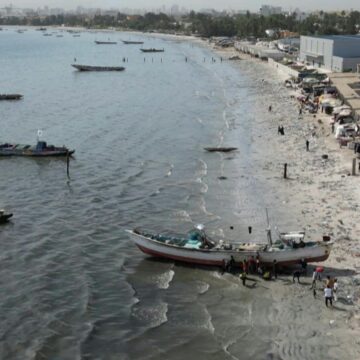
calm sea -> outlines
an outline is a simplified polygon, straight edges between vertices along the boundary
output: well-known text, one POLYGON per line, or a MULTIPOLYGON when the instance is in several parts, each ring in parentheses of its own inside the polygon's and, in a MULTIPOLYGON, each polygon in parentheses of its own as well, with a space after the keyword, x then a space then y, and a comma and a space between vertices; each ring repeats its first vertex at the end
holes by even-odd
MULTIPOLYGON (((235 240, 264 241, 265 207, 269 207, 271 219, 285 226, 302 224, 296 216, 301 209, 289 209, 276 183, 266 181, 272 166, 278 166, 281 178, 281 159, 273 158, 270 137, 275 136, 279 118, 270 117, 266 109, 276 93, 279 101, 288 97, 276 78, 265 66, 248 62, 231 63, 210 52, 207 48, 187 41, 178 41, 125 33, 80 33, 81 37, 51 29, 52 37, 30 28, 22 34, 10 28, 0 31, 0 93, 21 93, 25 97, 19 102, 0 102, 0 141, 35 144, 38 128, 43 130, 42 139, 53 145, 65 145, 77 151, 70 165, 70 182, 66 175, 66 163, 60 159, 0 158, 0 206, 14 213, 13 221, 0 229, 0 359, 257 359, 304 359, 294 344, 278 347, 282 320, 280 312, 270 313, 273 302, 271 292, 261 288, 244 291, 238 280, 213 269, 196 268, 147 258, 131 243, 124 230, 135 226, 184 233, 197 223, 205 224, 210 235, 235 240), (77 64, 98 65, 125 65, 126 71, 118 73, 80 73, 70 66, 76 60, 77 64), (165 48, 165 53, 142 54, 138 45, 123 45, 119 39, 144 40, 144 47, 165 48), (237 146, 239 151, 229 154, 205 153, 204 146, 237 146), (96 45, 93 40, 118 41, 117 45, 96 45), (247 233, 250 224, 254 230, 250 237, 247 233)), ((305 353, 307 359, 320 359, 324 346, 314 346, 305 353)), ((292 104, 284 104, 276 108, 281 116, 291 116, 292 104)))

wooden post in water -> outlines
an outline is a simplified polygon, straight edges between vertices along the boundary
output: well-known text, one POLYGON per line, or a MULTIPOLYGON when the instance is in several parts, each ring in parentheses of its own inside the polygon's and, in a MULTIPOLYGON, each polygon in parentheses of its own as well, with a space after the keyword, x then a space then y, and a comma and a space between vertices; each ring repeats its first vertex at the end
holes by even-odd
POLYGON ((352 165, 352 175, 355 176, 356 174, 356 158, 353 158, 352 165))
POLYGON ((283 176, 285 180, 287 177, 287 163, 285 163, 284 166, 284 175, 283 176))
POLYGON ((70 179, 69 170, 70 158, 70 154, 68 150, 66 155, 67 167, 67 175, 68 179, 70 179))

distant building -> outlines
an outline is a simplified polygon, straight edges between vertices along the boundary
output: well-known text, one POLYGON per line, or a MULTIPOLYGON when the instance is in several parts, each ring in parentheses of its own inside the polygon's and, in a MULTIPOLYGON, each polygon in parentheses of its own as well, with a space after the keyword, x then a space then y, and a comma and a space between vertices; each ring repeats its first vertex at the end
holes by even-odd
POLYGON ((260 15, 267 16, 273 15, 276 14, 280 14, 282 13, 282 9, 281 7, 277 7, 268 5, 262 5, 262 7, 260 9, 260 15))
POLYGON ((301 36, 300 45, 300 60, 314 66, 326 69, 334 72, 353 71, 357 71, 357 65, 360 64, 360 36, 352 35, 335 35, 333 36, 301 36))

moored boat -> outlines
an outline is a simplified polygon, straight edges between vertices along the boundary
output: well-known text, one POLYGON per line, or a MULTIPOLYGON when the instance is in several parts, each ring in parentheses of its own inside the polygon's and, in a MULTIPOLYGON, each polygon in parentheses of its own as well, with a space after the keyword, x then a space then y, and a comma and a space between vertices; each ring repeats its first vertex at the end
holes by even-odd
POLYGON ((12 213, 5 213, 5 210, 1 209, 0 210, 0 224, 2 224, 8 222, 9 220, 13 215, 12 213))
POLYGON ((135 45, 138 44, 140 45, 145 43, 142 41, 133 41, 127 40, 129 41, 123 40, 122 41, 123 43, 128 45, 133 44, 135 45))
POLYGON ((20 100, 23 96, 24 95, 18 94, 0 94, 0 100, 20 100))
POLYGON ((258 258, 261 264, 266 265, 271 265, 276 259, 276 263, 280 265, 289 265, 298 263, 303 260, 307 262, 315 262, 324 261, 329 257, 332 247, 332 243, 328 241, 319 241, 303 242, 305 233, 301 232, 286 233, 282 233, 277 241, 272 242, 270 230, 268 230, 268 243, 259 244, 255 243, 228 243, 221 240, 217 243, 209 239, 201 227, 198 227, 190 232, 187 236, 183 237, 172 236, 147 232, 137 229, 127 231, 132 239, 141 251, 149 255, 193 264, 219 266, 223 265, 224 261, 228 261, 233 257, 237 266, 241 266, 242 262, 251 258, 258 258))
POLYGON ((229 152, 237 150, 237 147, 205 147, 204 149, 209 152, 229 152))
POLYGON ((149 48, 147 49, 140 49, 142 52, 147 53, 151 53, 164 52, 164 49, 157 49, 153 48, 149 48))
POLYGON ((104 66, 96 66, 84 65, 72 64, 73 67, 80 71, 121 71, 125 70, 125 67, 104 66))
POLYGON ((28 145, 14 144, 5 143, 0 145, 0 157, 5 156, 18 156, 39 157, 62 156, 70 156, 76 151, 68 149, 64 146, 58 147, 52 145, 48 145, 45 141, 38 141, 35 146, 28 145))
POLYGON ((96 44, 104 44, 102 45, 107 44, 117 44, 117 42, 113 41, 95 41, 96 44))

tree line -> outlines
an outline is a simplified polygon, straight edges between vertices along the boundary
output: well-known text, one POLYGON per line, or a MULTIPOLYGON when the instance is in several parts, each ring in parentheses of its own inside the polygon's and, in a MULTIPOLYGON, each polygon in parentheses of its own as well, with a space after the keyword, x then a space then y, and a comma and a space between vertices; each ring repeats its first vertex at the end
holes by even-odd
POLYGON ((266 29, 286 30, 304 35, 358 34, 360 29, 360 11, 330 13, 322 12, 311 14, 303 20, 297 18, 297 14, 276 14, 268 16, 264 16, 247 12, 243 14, 228 15, 223 13, 219 14, 207 14, 191 11, 188 15, 176 18, 162 13, 158 14, 149 12, 144 15, 134 15, 130 16, 119 12, 115 15, 93 15, 95 16, 70 14, 53 15, 42 17, 37 16, 17 17, 0 17, 0 25, 16 25, 49 26, 53 25, 78 26, 90 28, 107 28, 112 27, 116 28, 143 31, 181 32, 187 34, 197 34, 204 37, 218 36, 257 37, 264 37, 266 29))

